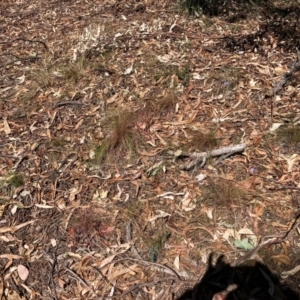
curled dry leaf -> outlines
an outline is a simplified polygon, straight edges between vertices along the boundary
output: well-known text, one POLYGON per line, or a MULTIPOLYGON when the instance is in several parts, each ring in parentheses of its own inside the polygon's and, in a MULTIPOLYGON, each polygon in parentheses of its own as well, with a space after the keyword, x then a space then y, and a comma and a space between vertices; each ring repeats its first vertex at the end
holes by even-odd
POLYGON ((280 254, 278 255, 274 255, 270 257, 276 262, 281 263, 282 263, 286 265, 290 265, 291 261, 289 257, 286 255, 280 254))

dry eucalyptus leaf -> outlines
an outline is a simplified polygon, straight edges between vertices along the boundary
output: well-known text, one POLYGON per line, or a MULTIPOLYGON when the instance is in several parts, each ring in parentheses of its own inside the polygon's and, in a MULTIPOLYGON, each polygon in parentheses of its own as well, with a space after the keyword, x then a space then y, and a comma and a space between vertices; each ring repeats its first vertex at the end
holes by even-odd
POLYGON ((3 125, 4 131, 6 134, 10 134, 11 132, 10 126, 9 125, 7 121, 7 120, 6 116, 4 119, 3 117, 3 125))
POLYGON ((25 281, 27 278, 29 274, 29 272, 27 268, 23 265, 18 265, 17 270, 19 276, 21 280, 25 281))

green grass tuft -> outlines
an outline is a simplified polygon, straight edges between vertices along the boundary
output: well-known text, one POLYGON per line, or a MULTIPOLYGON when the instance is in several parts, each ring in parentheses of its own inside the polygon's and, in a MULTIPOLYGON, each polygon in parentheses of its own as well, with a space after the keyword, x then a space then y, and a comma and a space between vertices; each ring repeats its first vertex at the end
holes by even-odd
POLYGON ((7 180, 8 184, 9 184, 14 187, 17 188, 23 185, 24 184, 24 180, 22 176, 21 175, 16 173, 17 174, 12 174, 7 180))

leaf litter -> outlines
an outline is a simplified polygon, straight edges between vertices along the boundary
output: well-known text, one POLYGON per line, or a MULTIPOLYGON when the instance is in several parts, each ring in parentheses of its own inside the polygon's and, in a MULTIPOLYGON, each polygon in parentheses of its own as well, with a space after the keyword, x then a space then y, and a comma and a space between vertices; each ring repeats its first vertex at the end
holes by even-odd
POLYGON ((299 262, 299 203, 300 173, 298 156, 299 96, 299 53, 282 48, 278 36, 268 35, 257 51, 251 45, 252 38, 229 40, 228 36, 252 34, 263 21, 251 15, 233 25, 222 17, 190 17, 173 1, 119 1, 61 2, 52 1, 1 3, 1 20, 6 29, 1 30, 0 115, 0 245, 2 272, 1 293, 14 295, 15 299, 32 298, 65 299, 175 299, 186 289, 196 284, 204 273, 211 253, 223 254, 235 264, 254 257, 270 266, 296 290, 300 281, 299 262))

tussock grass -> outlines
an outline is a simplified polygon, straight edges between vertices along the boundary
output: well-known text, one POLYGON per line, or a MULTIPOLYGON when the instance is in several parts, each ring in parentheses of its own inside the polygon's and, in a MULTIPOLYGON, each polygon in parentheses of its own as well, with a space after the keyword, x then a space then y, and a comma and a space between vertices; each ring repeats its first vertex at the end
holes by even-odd
POLYGON ((6 177, 0 177, 0 203, 5 202, 10 200, 14 193, 14 190, 24 185, 24 179, 22 175, 18 173, 11 173, 6 177))
POLYGON ((46 89, 58 85, 66 83, 64 82, 75 84, 80 80, 84 71, 87 66, 87 61, 84 56, 80 56, 75 62, 67 61, 57 61, 54 63, 50 61, 45 62, 44 65, 39 68, 28 71, 28 77, 32 82, 32 87, 35 87, 35 89, 45 90, 46 89))
POLYGON ((62 78, 69 82, 73 84, 75 84, 80 80, 82 76, 87 63, 85 58, 83 57, 85 56, 81 56, 73 63, 71 62, 61 68, 61 70, 62 78))
POLYGON ((219 141, 216 135, 215 131, 212 130, 206 133, 200 131, 194 132, 192 137, 190 141, 187 143, 186 147, 189 149, 196 151, 208 151, 212 150, 219 145, 219 141))
MULTIPOLYGON (((145 72, 149 74, 149 77, 153 78, 156 84, 160 84, 164 86, 169 87, 170 81, 174 87, 179 82, 186 85, 190 79, 190 74, 191 66, 189 62, 183 65, 179 65, 171 60, 168 62, 161 60, 154 54, 149 54, 151 55, 146 56, 140 65, 140 66, 145 72), (175 76, 176 80, 173 80, 175 76)), ((187 44, 184 46, 188 49, 190 45, 187 44)))
POLYGON ((159 62, 157 63, 158 67, 157 70, 154 75, 154 79, 158 82, 167 82, 164 80, 166 80, 173 76, 173 75, 177 76, 178 80, 182 81, 184 84, 188 83, 189 79, 190 67, 188 64, 184 66, 181 67, 176 65, 166 64, 159 62))
POLYGON ((51 140, 50 144, 55 148, 61 148, 67 144, 68 143, 65 139, 61 138, 53 138, 55 139, 51 140))
POLYGON ((124 210, 130 219, 136 219, 140 217, 143 211, 143 206, 141 202, 135 201, 130 201, 130 202, 126 204, 126 206, 124 210))
POLYGON ((155 106, 155 111, 158 112, 162 112, 172 110, 174 110, 176 102, 177 102, 177 97, 174 92, 169 92, 169 93, 163 96, 162 98, 158 99, 158 100, 155 106))
POLYGON ((147 244, 148 246, 149 255, 150 261, 155 262, 157 261, 157 258, 159 254, 163 251, 164 247, 165 244, 170 237, 171 235, 170 231, 162 224, 159 224, 156 229, 156 232, 149 239, 147 244))
POLYGON ((279 128, 276 132, 277 134, 276 139, 279 141, 283 142, 290 147, 293 146, 294 146, 300 142, 300 127, 297 125, 291 125, 287 126, 284 126, 279 128))
POLYGON ((236 185, 232 181, 221 178, 208 178, 209 182, 207 186, 203 189, 203 197, 208 203, 220 206, 224 205, 227 206, 231 204, 235 204, 236 205, 241 204, 245 196, 245 192, 236 185))
POLYGON ((67 229, 68 235, 68 240, 69 246, 74 247, 87 247, 87 246, 91 249, 98 249, 99 245, 101 245, 101 238, 104 236, 112 236, 114 233, 110 218, 105 215, 101 209, 101 215, 96 207, 87 209, 77 209, 70 219, 69 225, 67 229))
POLYGON ((139 144, 141 141, 140 135, 135 127, 135 115, 127 110, 119 110, 109 114, 105 121, 104 127, 107 129, 108 133, 100 145, 96 147, 95 156, 95 161, 100 162, 109 157, 112 158, 117 158, 117 156, 124 155, 131 157, 135 154, 139 144))
MULTIPOLYGON (((247 195, 244 191, 237 186, 233 181, 227 180, 223 178, 214 178, 208 177, 208 183, 203 189, 203 198, 201 202, 213 207, 212 215, 214 224, 216 227, 219 219, 220 218, 224 219, 224 214, 223 216, 222 212, 225 208, 228 214, 228 209, 234 212, 234 207, 238 207, 243 204, 247 195)), ((230 214, 226 216, 227 221, 234 224, 236 220, 228 220, 232 218, 230 214)))
POLYGON ((54 75, 53 72, 54 71, 53 66, 49 64, 50 65, 45 65, 44 67, 37 69, 33 69, 33 70, 29 72, 29 77, 33 82, 37 88, 41 89, 45 89, 54 86, 57 80, 54 75))
POLYGON ((159 95, 155 95, 151 96, 151 98, 147 100, 145 107, 145 113, 150 117, 152 113, 156 116, 159 116, 164 115, 170 112, 175 112, 175 106, 178 101, 178 97, 173 89, 167 89, 162 92, 163 93, 159 92, 159 95))

